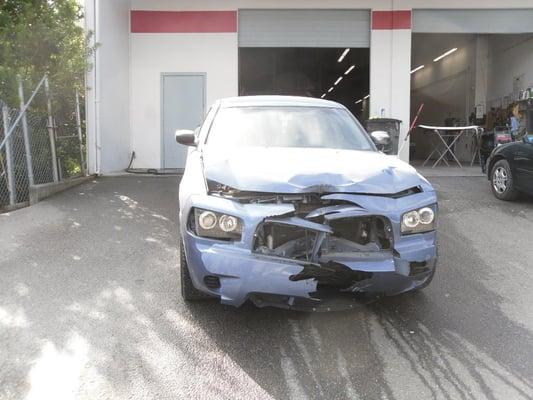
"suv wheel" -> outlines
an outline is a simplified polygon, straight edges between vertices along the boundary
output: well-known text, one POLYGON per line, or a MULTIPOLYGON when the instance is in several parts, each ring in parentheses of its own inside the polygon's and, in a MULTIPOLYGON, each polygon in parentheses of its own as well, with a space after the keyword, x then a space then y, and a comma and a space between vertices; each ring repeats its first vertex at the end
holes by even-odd
POLYGON ((496 198, 501 200, 510 201, 516 199, 518 195, 518 193, 515 189, 512 175, 509 164, 506 160, 498 160, 494 165, 491 172, 491 187, 492 191, 496 198))

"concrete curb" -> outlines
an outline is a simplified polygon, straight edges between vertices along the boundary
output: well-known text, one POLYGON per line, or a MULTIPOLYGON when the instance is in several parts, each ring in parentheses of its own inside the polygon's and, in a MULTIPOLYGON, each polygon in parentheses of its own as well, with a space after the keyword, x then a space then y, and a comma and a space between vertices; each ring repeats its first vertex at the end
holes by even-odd
POLYGON ((95 175, 91 175, 87 176, 68 179, 60 182, 55 182, 30 186, 29 191, 29 205, 33 205, 46 198, 70 188, 79 185, 96 177, 95 175))

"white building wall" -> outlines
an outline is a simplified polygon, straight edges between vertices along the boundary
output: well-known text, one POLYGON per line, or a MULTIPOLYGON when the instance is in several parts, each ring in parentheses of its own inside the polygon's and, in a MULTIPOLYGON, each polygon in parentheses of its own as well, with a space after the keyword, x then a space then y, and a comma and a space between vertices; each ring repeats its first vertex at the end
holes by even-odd
POLYGON ((370 67, 371 65, 370 80, 370 107, 369 118, 376 117, 394 118, 402 121, 399 140, 399 150, 403 148, 400 158, 407 161, 409 157, 409 140, 405 140, 409 128, 410 102, 404 100, 409 98, 410 88, 411 44, 411 29, 394 29, 392 30, 371 30, 370 67))
POLYGON ((503 5, 501 0, 448 0, 444 2, 440 0, 325 0, 227 0, 223 1, 217 0, 132 0, 132 9, 161 10, 225 10, 275 8, 284 9, 295 9, 302 8, 313 9, 336 8, 356 9, 405 10, 414 8, 425 9, 468 9, 485 8, 489 9, 508 8, 532 8, 531 0, 506 0, 503 5))
POLYGON ((105 174, 120 171, 127 167, 130 153, 129 78, 129 26, 130 0, 86 0, 87 22, 87 29, 94 33, 94 40, 98 45, 93 58, 93 67, 88 75, 87 110, 88 162, 89 172, 105 174))
POLYGON ((161 73, 182 72, 206 72, 206 93, 207 109, 217 98, 238 95, 238 56, 237 33, 131 33, 131 125, 132 149, 136 154, 134 168, 161 168, 161 73))
MULTIPOLYGON (((507 0, 505 4, 498 0, 486 0, 481 3, 476 0, 448 0, 445 4, 440 0, 286 0, 230 0, 222 2, 214 0, 97 0, 87 0, 87 12, 94 8, 94 18, 88 15, 88 30, 96 30, 96 38, 100 45, 96 55, 95 72, 89 74, 88 83, 92 88, 87 97, 89 163, 91 172, 106 173, 120 171, 126 167, 132 150, 136 151, 135 167, 160 167, 160 72, 207 72, 207 100, 209 104, 215 98, 236 95, 238 86, 238 42, 236 33, 160 34, 130 34, 130 9, 171 11, 234 10, 255 8, 318 9, 336 9, 407 10, 423 8, 532 8, 531 0, 507 0)), ((410 46, 411 30, 378 30, 371 33, 371 84, 370 115, 380 115, 383 108, 385 116, 403 120, 402 136, 406 134, 409 124, 410 46)), ((504 68, 496 65, 492 69, 504 68)), ((407 149, 402 158, 406 159, 407 149)))

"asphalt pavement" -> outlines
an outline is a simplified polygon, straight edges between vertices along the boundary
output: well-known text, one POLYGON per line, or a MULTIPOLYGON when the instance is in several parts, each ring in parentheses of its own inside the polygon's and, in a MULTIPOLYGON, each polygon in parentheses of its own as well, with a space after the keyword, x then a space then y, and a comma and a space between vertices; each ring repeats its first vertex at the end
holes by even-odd
POLYGON ((439 267, 432 285, 422 292, 389 298, 353 311, 326 313, 304 313, 273 309, 257 309, 248 304, 237 310, 211 301, 187 304, 180 298, 176 224, 177 177, 128 176, 100 178, 62 193, 33 206, 0 216, 0 399, 175 399, 179 398, 256 399, 314 398, 341 399, 532 399, 533 391, 533 199, 525 198, 513 203, 500 202, 491 195, 488 182, 482 177, 431 177, 439 193, 439 267))

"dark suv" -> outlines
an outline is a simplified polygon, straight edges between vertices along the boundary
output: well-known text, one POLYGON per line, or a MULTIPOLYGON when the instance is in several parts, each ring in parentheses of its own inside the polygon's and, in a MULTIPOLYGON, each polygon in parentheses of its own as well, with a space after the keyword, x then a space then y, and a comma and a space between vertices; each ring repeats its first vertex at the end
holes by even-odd
POLYGON ((524 136, 522 142, 513 142, 499 146, 494 149, 487 162, 487 170, 488 178, 491 182, 491 189, 495 196, 499 199, 508 201, 516 199, 519 193, 521 192, 533 195, 533 134, 531 133, 524 136))

